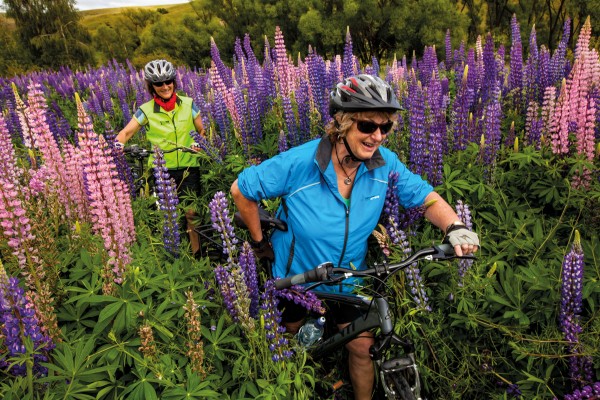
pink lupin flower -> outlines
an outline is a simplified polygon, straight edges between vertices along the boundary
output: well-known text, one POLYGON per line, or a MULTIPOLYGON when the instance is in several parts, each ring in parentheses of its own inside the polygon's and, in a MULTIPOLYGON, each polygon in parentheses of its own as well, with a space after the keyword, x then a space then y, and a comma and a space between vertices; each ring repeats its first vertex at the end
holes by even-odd
POLYGON ((288 97, 293 89, 292 80, 293 73, 289 64, 283 36, 282 32, 279 26, 276 26, 275 33, 275 54, 276 78, 278 85, 279 95, 282 96, 288 97))
POLYGON ((123 274, 127 265, 132 261, 129 247, 135 238, 130 197, 123 182, 119 179, 115 165, 112 161, 111 152, 102 136, 97 135, 94 131, 89 117, 85 111, 78 95, 76 96, 79 124, 79 147, 84 173, 94 232, 100 234, 104 241, 104 247, 109 257, 102 274, 103 278, 103 293, 112 295, 116 289, 114 283, 119 284, 123 282, 123 274))
POLYGON ((39 83, 34 83, 29 86, 28 95, 28 100, 29 104, 25 111, 25 114, 29 122, 30 131, 33 142, 33 146, 39 151, 43 165, 46 167, 49 178, 51 192, 55 193, 63 206, 67 218, 74 217, 74 203, 70 195, 71 191, 69 181, 65 176, 64 171, 64 161, 58 145, 51 131, 46 117, 47 107, 43 92, 39 83))
POLYGON ((206 370, 204 366, 204 352, 201 329, 201 316, 198 308, 199 308, 193 297, 193 292, 189 291, 185 293, 187 298, 186 303, 183 308, 185 312, 184 317, 186 321, 188 337, 187 346, 188 350, 187 355, 190 359, 191 369, 202 377, 206 377, 206 370))
POLYGON ((56 317, 54 313, 53 298, 49 285, 49 281, 45 278, 45 272, 36 247, 32 246, 35 237, 32 233, 31 224, 21 199, 22 195, 18 186, 0 176, 0 226, 9 246, 12 250, 12 254, 16 260, 28 289, 27 295, 35 307, 35 313, 41 324, 43 332, 47 332, 54 338, 58 338, 58 331, 56 317))
POLYGON ((64 163, 64 173, 70 185, 70 190, 76 209, 77 219, 81 222, 89 222, 91 219, 88 202, 85 191, 84 173, 81 158, 80 160, 81 154, 71 143, 65 141, 63 144, 64 163))
POLYGON ((559 97, 556 103, 556 108, 552 116, 552 121, 550 126, 551 142, 551 149, 554 154, 568 154, 568 136, 569 132, 568 128, 569 102, 567 91, 566 80, 563 78, 559 97))
POLYGON ((26 115, 25 111, 27 107, 19 95, 16 86, 14 82, 11 82, 11 86, 15 97, 16 110, 23 135, 22 139, 23 143, 26 148, 32 148, 33 141, 31 137, 31 129, 29 121, 26 115))
POLYGON ((542 112, 543 133, 549 136, 551 129, 553 117, 556 101, 556 87, 550 86, 545 89, 543 102, 542 109, 541 114, 542 112))
POLYGON ((12 146, 10 134, 6 126, 6 122, 0 112, 0 175, 10 182, 16 183, 18 178, 22 173, 16 162, 16 157, 13 145, 12 146))

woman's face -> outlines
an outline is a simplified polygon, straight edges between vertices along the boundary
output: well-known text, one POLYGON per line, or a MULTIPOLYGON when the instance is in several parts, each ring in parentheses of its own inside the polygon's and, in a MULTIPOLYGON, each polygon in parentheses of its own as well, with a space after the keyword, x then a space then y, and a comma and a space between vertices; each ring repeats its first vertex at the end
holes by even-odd
POLYGON ((152 83, 152 85, 154 89, 158 96, 159 96, 163 99, 166 100, 170 99, 173 94, 174 90, 174 82, 173 80, 169 80, 164 82, 152 83))
POLYGON ((381 115, 361 115, 363 116, 353 118, 353 123, 346 136, 348 145, 356 157, 360 159, 370 159, 378 148, 386 138, 393 126, 394 122, 381 115))

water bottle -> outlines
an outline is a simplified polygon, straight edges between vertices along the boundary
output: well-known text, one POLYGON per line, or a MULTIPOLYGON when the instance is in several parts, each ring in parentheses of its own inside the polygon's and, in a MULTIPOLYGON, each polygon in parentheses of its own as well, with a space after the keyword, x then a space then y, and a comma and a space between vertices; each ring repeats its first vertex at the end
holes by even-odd
POLYGON ((316 319, 310 319, 301 327, 296 335, 297 342, 304 347, 308 347, 318 342, 322 338, 324 330, 325 317, 321 316, 320 318, 316 319))

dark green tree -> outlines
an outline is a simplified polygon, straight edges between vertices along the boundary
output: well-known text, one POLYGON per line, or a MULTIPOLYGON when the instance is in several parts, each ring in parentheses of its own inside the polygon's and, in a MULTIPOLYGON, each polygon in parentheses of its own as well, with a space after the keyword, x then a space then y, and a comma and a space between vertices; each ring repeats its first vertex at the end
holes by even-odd
POLYGON ((92 42, 96 50, 101 54, 99 58, 104 61, 114 59, 120 62, 123 62, 134 57, 135 51, 141 44, 139 36, 135 31, 128 28, 126 24, 118 23, 112 23, 99 26, 94 35, 92 42))
POLYGON ((79 15, 75 7, 75 0, 4 0, 7 16, 14 19, 18 38, 22 45, 30 54, 36 65, 43 68, 57 68, 64 65, 75 67, 82 66, 92 61, 92 53, 89 46, 90 38, 88 33, 79 22, 79 15))
POLYGON ((7 77, 23 72, 31 67, 31 60, 27 57, 27 53, 23 49, 19 42, 15 41, 14 29, 10 25, 6 18, 0 15, 0 54, 3 54, 0 58, 0 76, 7 77))

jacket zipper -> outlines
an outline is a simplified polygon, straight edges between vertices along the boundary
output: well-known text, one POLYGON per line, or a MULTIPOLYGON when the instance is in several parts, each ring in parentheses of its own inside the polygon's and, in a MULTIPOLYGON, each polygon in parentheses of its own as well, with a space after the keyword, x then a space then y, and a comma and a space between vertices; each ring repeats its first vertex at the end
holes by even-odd
MULTIPOLYGON (((174 121, 175 117, 175 112, 172 117, 170 117, 173 126, 175 137, 175 147, 178 147, 178 137, 177 132, 176 125, 174 121)), ((177 165, 177 169, 179 169, 179 150, 176 150, 175 154, 176 156, 177 165)))
POLYGON ((349 218, 350 206, 347 206, 346 208, 345 227, 344 242, 341 255, 339 260, 338 263, 338 267, 341 267, 342 261, 344 257, 347 245, 348 240, 349 228, 349 218))

